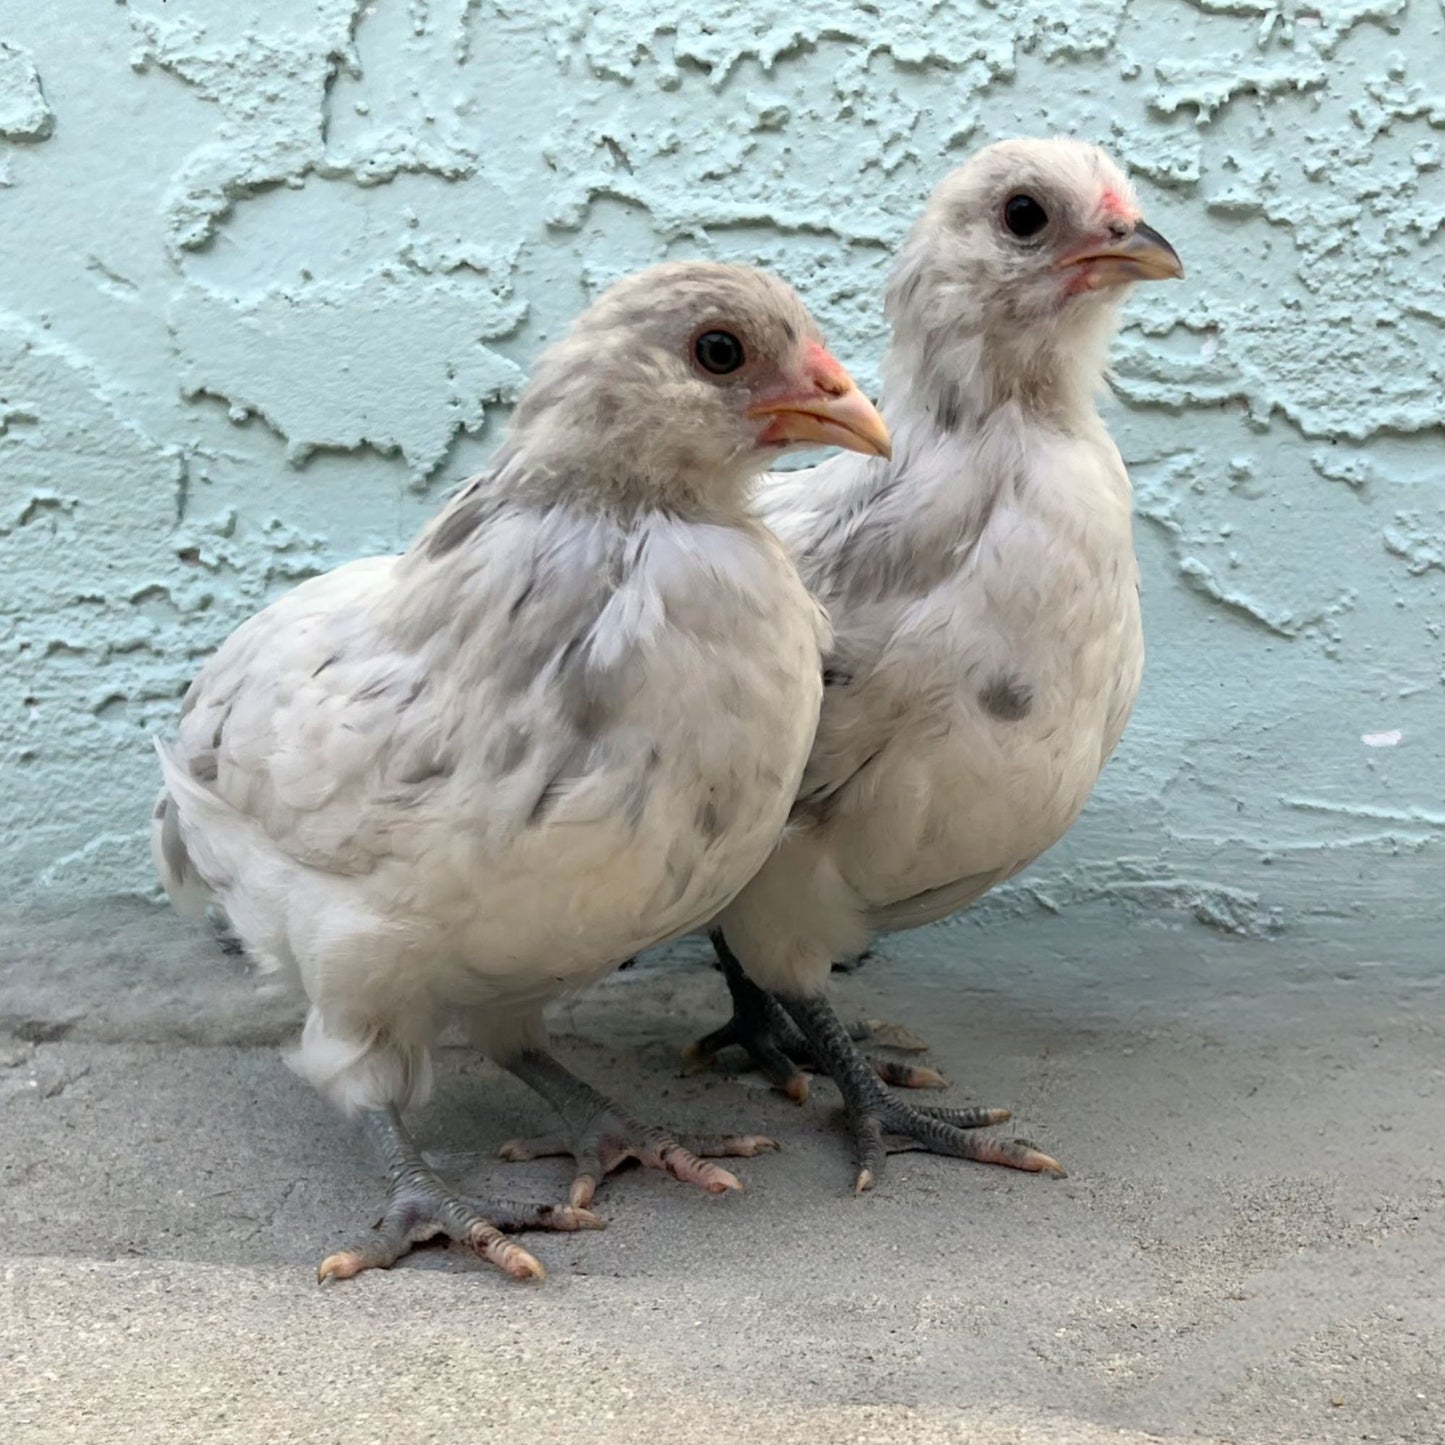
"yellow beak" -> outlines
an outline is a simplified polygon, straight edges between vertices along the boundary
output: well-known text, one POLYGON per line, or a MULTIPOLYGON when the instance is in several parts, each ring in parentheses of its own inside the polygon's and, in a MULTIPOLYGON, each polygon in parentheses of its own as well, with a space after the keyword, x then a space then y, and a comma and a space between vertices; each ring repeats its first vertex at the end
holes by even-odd
POLYGON ((749 410, 749 416, 767 422, 759 439, 761 445, 824 445, 887 458, 891 456, 891 440, 884 421, 844 369, 821 344, 810 344, 801 383, 758 399, 749 410))
POLYGON ((1110 286, 1150 280, 1179 279, 1185 275, 1182 261, 1170 243, 1156 231, 1141 221, 1135 224, 1130 234, 1121 240, 1094 241, 1062 258, 1059 266, 1079 268, 1077 290, 1095 290, 1110 286))

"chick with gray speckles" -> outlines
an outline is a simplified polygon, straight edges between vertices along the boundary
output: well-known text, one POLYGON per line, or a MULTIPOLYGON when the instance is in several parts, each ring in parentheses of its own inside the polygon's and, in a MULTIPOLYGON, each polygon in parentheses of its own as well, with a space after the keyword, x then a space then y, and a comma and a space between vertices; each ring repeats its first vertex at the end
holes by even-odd
POLYGON ((688 262, 656 268, 611 286, 540 360, 488 472, 466 485, 402 556, 363 559, 306 582, 240 627, 199 674, 184 703, 177 742, 160 750, 165 785, 152 820, 155 865, 178 907, 222 910, 252 958, 299 984, 311 1005, 293 1066, 361 1126, 385 1165, 389 1200, 379 1226, 327 1255, 319 1277, 337 1279, 393 1263, 419 1241, 442 1234, 518 1278, 540 1278, 542 1265, 504 1230, 598 1228, 592 1199, 604 1176, 628 1157, 715 1193, 741 1186, 707 1155, 759 1153, 771 1140, 728 1136, 687 1148, 661 1129, 640 1124, 568 1071, 548 1050, 543 1007, 658 942, 705 924, 761 865, 783 828, 817 725, 826 621, 780 544, 750 513, 752 483, 782 449, 824 443, 886 455, 888 436, 788 286, 751 268, 688 262), (565 1205, 465 1198, 425 1162, 400 1114, 428 1097, 434 1035, 451 1020, 557 1109, 562 1137, 507 1145, 505 1158, 564 1152, 576 1161, 565 1205))
POLYGON ((689 1051, 705 1062, 727 1044, 741 1043, 775 1084, 801 1103, 808 1089, 798 1061, 828 1072, 843 1093, 857 1157, 856 1188, 870 1188, 883 1165, 885 1132, 940 1153, 1059 1175, 1057 1162, 1029 1144, 977 1132, 1009 1117, 1004 1109, 920 1109, 883 1090, 879 1079, 920 1086, 943 1082, 933 1071, 869 1062, 828 1005, 823 990, 833 961, 861 953, 877 934, 919 926, 957 912, 1053 846, 1078 815, 1125 728, 1141 678, 1143 651, 1128 474, 1094 406, 1122 300, 1134 282, 1182 276, 1176 252, 1143 222, 1130 182, 1100 149, 1072 140, 1014 140, 987 147, 938 185, 897 260, 886 301, 893 329, 881 406, 896 441, 892 459, 836 458, 811 471, 773 479, 762 494, 765 518, 791 548, 835 625, 819 731, 784 842, 718 921, 713 937, 735 1000, 733 1020, 689 1051))

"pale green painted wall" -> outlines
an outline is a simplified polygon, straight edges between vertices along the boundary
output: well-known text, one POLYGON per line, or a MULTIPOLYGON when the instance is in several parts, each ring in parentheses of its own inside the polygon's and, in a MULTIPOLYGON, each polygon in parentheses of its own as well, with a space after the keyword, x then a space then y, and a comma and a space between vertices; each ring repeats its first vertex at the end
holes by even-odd
POLYGON ((155 777, 147 737, 172 725, 177 696, 199 660, 245 615, 300 577, 362 552, 395 548, 491 446, 530 356, 603 280, 665 256, 702 253, 762 261, 799 284, 839 353, 869 382, 882 344, 878 300, 890 253, 936 177, 978 143, 1009 133, 1071 131, 1108 144, 1136 174, 1151 218, 1187 258, 1189 281, 1138 295, 1119 345, 1114 425, 1136 481, 1151 658, 1140 711, 1090 810, 1069 841, 989 910, 1065 905, 1084 896, 1250 930, 1363 911, 1389 923, 1436 906, 1445 832, 1445 22, 1438 0, 1005 0, 993 5, 845 0, 615 0, 606 4, 306 0, 0 0, 0 729, 6 808, 0 882, 26 901, 151 887, 144 836, 155 777))

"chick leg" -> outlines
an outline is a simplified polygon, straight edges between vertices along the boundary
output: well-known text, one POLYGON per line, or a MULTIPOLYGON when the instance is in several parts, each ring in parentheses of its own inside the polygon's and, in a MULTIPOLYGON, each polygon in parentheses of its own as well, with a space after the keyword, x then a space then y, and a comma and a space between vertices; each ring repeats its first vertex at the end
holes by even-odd
POLYGON ((384 1164, 389 1184, 386 1212, 371 1233, 327 1257, 318 1269, 318 1281, 349 1278, 368 1268, 387 1268, 416 1245, 442 1232, 517 1279, 542 1279, 546 1272, 532 1254, 508 1238, 502 1230, 539 1229, 563 1231, 603 1228, 604 1220, 584 1208, 462 1197, 429 1167, 394 1106, 362 1115, 362 1128, 384 1164))
POLYGON ((736 1045, 744 1049, 756 1068, 781 1092, 799 1105, 807 1100, 809 1089, 807 1078, 800 1065, 814 1062, 805 1040, 777 1001, 748 978, 720 932, 714 932, 711 937, 733 1004, 733 1015, 723 1026, 690 1044, 684 1051, 684 1058, 701 1068, 712 1064, 723 1049, 736 1045))
POLYGON ((577 1165, 569 1196, 570 1207, 586 1210, 602 1180, 629 1158, 715 1193, 743 1188, 739 1180, 730 1172, 706 1160, 719 1157, 749 1157, 778 1148, 774 1140, 761 1136, 710 1136, 690 1141, 689 1149, 661 1129, 640 1124, 543 1050, 528 1050, 500 1062, 553 1106, 563 1119, 564 1135, 508 1142, 501 1147, 501 1157, 514 1162, 552 1155, 572 1155, 577 1165))
POLYGON ((913 1141, 906 1147, 1062 1177, 1067 1173, 1056 1161, 1025 1140, 1006 1139, 969 1132, 984 1126, 1001 1123, 1011 1117, 1009 1110, 981 1108, 921 1108, 889 1095, 824 997, 784 996, 779 1000, 807 1040, 818 1061, 841 1090, 853 1139, 859 1172, 854 1186, 859 1193, 871 1188, 881 1172, 888 1152, 884 1139, 885 1132, 902 1135, 913 1141))
POLYGON ((224 912, 213 906, 207 910, 206 920, 222 953, 229 956, 238 956, 245 954, 245 946, 239 935, 235 932, 224 912))
MULTIPOLYGON (((776 1000, 749 979, 720 931, 713 931, 711 939, 733 1002, 733 1015, 725 1025, 686 1047, 684 1057, 699 1068, 712 1064, 723 1049, 735 1045, 743 1048, 757 1069, 782 1093, 800 1105, 808 1099, 809 1085, 803 1069, 820 1070, 815 1053, 776 1000)), ((933 1068, 869 1056, 860 1055, 886 1083, 906 1088, 942 1088, 948 1083, 942 1074, 933 1068)), ((873 1040, 912 1051, 926 1048, 922 1041, 875 1021, 863 1021, 847 1027, 848 1036, 855 1041, 873 1040)))

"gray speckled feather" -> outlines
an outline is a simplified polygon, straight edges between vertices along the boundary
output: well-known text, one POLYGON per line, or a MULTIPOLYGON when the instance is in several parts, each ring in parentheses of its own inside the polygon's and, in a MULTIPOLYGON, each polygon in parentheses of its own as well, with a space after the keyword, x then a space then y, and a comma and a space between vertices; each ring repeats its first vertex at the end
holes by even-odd
POLYGON ((312 1002, 298 1067, 347 1110, 406 1102, 425 1092, 427 1045, 442 1020, 460 1016, 493 1048, 512 1051, 541 1036, 540 1008, 651 944, 710 918, 762 863, 784 824, 816 724, 825 622, 777 540, 747 513, 748 488, 769 457, 749 407, 825 354, 798 299, 777 280, 745 269, 688 262, 613 287, 540 362, 493 466, 463 487, 402 556, 358 560, 301 585, 239 628, 204 667, 185 700, 176 742, 160 750, 166 786, 153 823, 156 864, 175 897, 222 906, 253 957, 293 974, 312 1002), (725 324, 747 339, 748 368, 731 377, 704 376, 691 360, 698 326, 725 324))
POLYGON ((793 995, 821 990, 832 961, 861 951, 875 932, 929 923, 962 907, 1051 847, 1075 819, 1121 735, 1138 688, 1143 657, 1127 473, 1094 407, 1123 288, 1089 290, 1067 266, 1091 234, 1120 235, 1137 210, 1127 180, 1099 150, 1073 142, 1010 142, 985 151, 938 186, 898 260, 888 298, 893 330, 881 407, 895 441, 892 461, 841 455, 812 470, 771 478, 760 499, 766 521, 788 545, 834 624, 820 725, 786 840, 722 918, 728 940, 758 983, 793 995), (1022 190, 1042 197, 1050 219, 1036 239, 1004 233, 1004 200, 1022 190))

